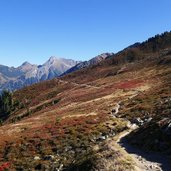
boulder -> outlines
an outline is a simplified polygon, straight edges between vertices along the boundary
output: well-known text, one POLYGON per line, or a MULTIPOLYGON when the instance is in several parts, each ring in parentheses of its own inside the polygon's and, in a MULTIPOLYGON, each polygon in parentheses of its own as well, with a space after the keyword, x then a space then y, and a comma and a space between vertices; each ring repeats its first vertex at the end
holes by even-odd
POLYGON ((48 155, 44 157, 44 160, 53 160, 55 157, 52 155, 48 155))
POLYGON ((35 156, 34 159, 35 160, 40 160, 40 157, 39 156, 35 156))
POLYGON ((135 118, 133 122, 134 123, 140 126, 141 126, 145 123, 144 122, 141 118, 137 117, 139 118, 135 118))

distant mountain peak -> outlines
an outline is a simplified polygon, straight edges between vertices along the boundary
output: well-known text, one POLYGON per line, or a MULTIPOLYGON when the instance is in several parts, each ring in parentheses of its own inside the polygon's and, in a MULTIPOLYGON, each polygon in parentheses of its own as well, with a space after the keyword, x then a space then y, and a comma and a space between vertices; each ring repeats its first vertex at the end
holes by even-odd
POLYGON ((17 68, 20 72, 24 72, 25 73, 38 66, 36 65, 30 64, 30 63, 26 61, 27 62, 25 62, 20 66, 17 68))
POLYGON ((48 61, 53 61, 57 60, 57 57, 55 56, 51 56, 48 61))
POLYGON ((111 56, 115 54, 113 53, 103 53, 91 59, 90 61, 93 60, 97 60, 97 62, 100 62, 102 60, 106 59, 106 58, 111 56))
POLYGON ((20 66, 33 65, 31 64, 27 61, 26 61, 20 66))
MULTIPOLYGON (((63 59, 61 58, 59 58, 55 56, 51 56, 43 65, 52 65, 56 63, 61 63, 62 60, 63 62, 63 59)), ((65 58, 64 61, 65 60, 66 60, 65 58)))

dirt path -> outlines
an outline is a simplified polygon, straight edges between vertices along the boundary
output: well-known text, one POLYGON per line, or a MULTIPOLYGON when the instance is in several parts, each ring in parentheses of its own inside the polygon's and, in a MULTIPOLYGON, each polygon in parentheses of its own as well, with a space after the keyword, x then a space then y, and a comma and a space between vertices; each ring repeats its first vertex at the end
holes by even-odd
POLYGON ((132 131, 127 131, 120 134, 117 139, 117 144, 129 154, 135 163, 135 170, 138 171, 171 171, 171 161, 165 156, 161 154, 157 153, 153 153, 149 152, 149 153, 143 151, 137 148, 132 146, 126 141, 126 136, 132 131))
MULTIPOLYGON (((116 143, 131 157, 135 164, 135 171, 171 171, 171 158, 170 161, 168 157, 158 153, 152 152, 146 152, 131 145, 127 142, 127 135, 136 128, 130 128, 129 130, 121 133, 116 139, 116 143)), ((119 102, 115 108, 116 115, 118 112, 120 107, 119 102)), ((138 95, 138 93, 133 96, 129 98, 133 98, 138 95)))
POLYGON ((67 83, 72 84, 76 86, 80 86, 79 87, 81 86, 89 88, 100 89, 100 87, 95 86, 87 84, 83 84, 74 82, 70 82, 62 80, 58 80, 62 83, 69 84, 67 83))
POLYGON ((90 112, 92 113, 84 114, 80 114, 82 115, 77 114, 73 115, 69 115, 61 117, 61 119, 63 119, 75 117, 81 117, 94 116, 98 114, 94 112, 90 112))

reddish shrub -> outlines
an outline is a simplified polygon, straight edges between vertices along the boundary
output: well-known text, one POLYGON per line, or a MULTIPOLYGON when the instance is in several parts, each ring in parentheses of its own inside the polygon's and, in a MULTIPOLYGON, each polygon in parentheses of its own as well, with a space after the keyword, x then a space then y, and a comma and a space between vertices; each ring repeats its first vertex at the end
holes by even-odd
POLYGON ((143 82, 140 80, 132 80, 128 81, 122 82, 118 84, 117 83, 115 87, 119 89, 125 89, 130 88, 134 88, 141 84, 143 82))
POLYGON ((0 166, 0 171, 3 171, 10 168, 11 164, 8 162, 6 162, 1 165, 0 166))

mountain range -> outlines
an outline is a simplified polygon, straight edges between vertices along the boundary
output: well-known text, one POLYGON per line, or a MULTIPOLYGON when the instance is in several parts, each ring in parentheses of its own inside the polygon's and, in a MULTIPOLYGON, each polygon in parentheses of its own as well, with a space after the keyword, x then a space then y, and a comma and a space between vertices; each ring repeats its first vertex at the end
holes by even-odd
POLYGON ((113 54, 114 53, 105 53, 95 57, 88 61, 83 62, 75 61, 71 59, 58 58, 54 56, 50 57, 49 60, 42 65, 38 65, 30 64, 29 62, 25 62, 20 66, 16 68, 2 65, 0 65, 0 91, 7 89, 11 91, 16 90, 29 85, 40 82, 40 81, 49 80, 53 78, 57 77, 65 73, 70 73, 79 69, 87 67, 91 65, 95 65, 99 62, 103 60, 113 54))
POLYGON ((19 89, 25 86, 31 85, 31 84, 39 82, 45 80, 51 79, 62 74, 64 72, 70 68, 76 65, 79 62, 70 59, 58 58, 57 58, 53 56, 49 58, 49 60, 42 65, 38 65, 30 64, 29 62, 25 62, 20 66, 16 68, 0 65, 0 90, 6 89, 10 90, 14 90, 19 89))

